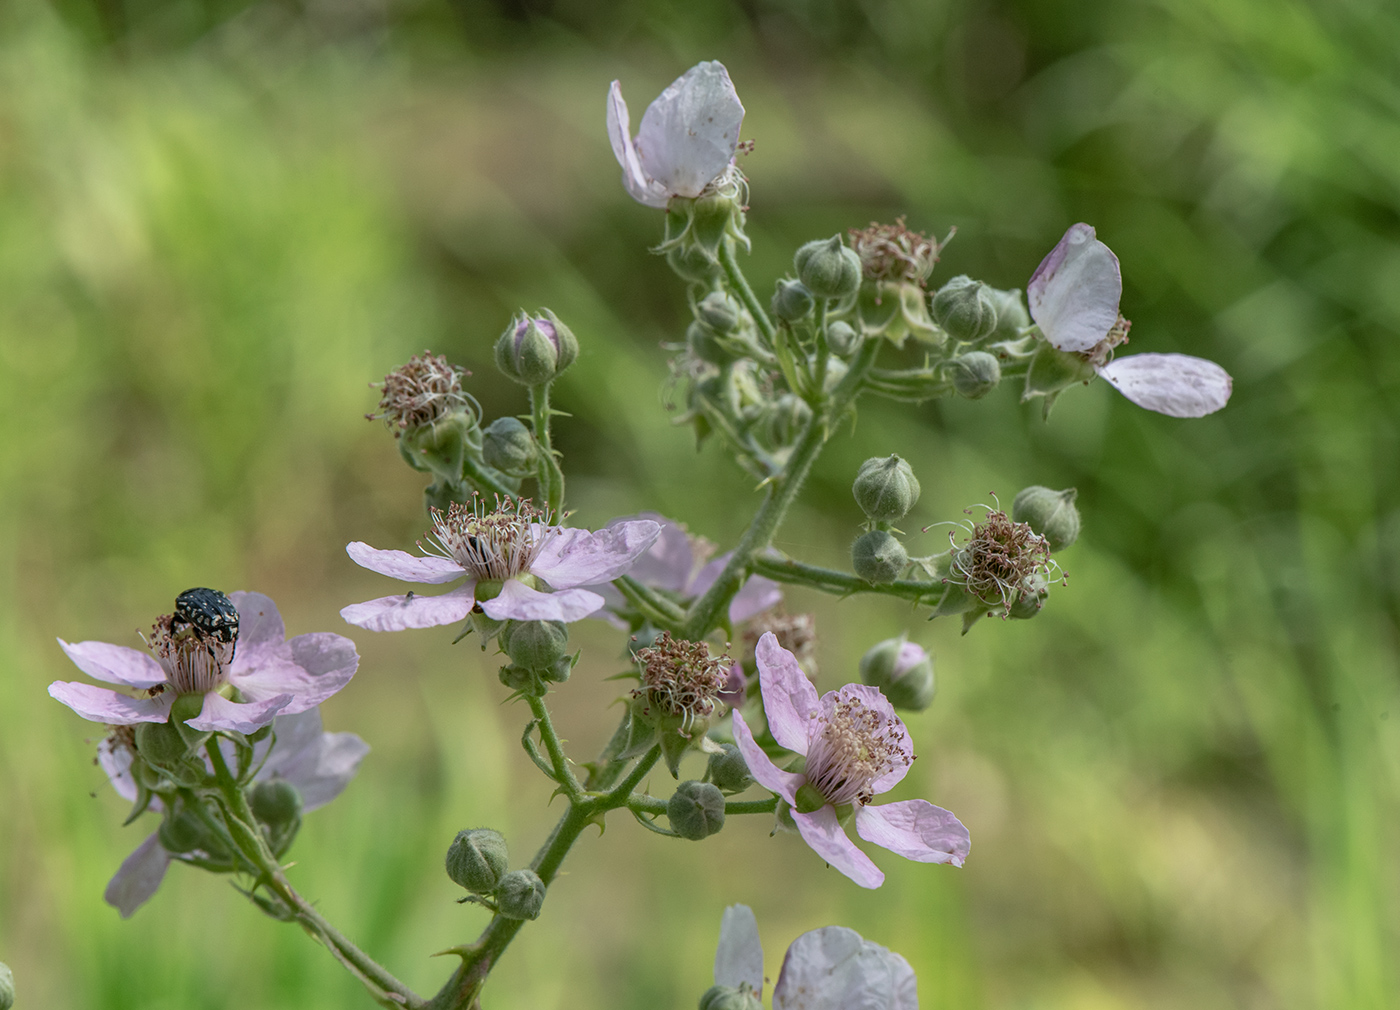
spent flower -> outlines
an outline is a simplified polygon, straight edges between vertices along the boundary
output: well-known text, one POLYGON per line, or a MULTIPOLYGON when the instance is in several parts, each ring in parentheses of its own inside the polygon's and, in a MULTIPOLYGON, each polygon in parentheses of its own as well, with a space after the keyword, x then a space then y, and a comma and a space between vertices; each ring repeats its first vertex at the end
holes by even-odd
POLYGON ((408 363, 387 374, 382 383, 370 384, 382 391, 378 413, 365 415, 370 420, 382 419, 397 437, 406 430, 432 425, 450 414, 475 406, 475 400, 462 390, 461 379, 470 372, 450 364, 444 356, 435 356, 425 350, 423 354, 412 357, 408 363))

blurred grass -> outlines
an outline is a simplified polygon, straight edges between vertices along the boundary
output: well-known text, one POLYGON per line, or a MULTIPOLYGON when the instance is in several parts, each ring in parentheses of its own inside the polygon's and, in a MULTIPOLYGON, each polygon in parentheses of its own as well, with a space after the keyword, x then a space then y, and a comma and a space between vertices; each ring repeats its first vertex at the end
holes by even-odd
MULTIPOLYGON (((1031 482, 1080 487, 1086 534, 1064 559, 1072 580, 1035 622, 958 632, 881 601, 791 600, 818 610, 825 688, 847 679, 868 643, 906 627, 940 657, 940 699, 912 724, 921 759, 900 796, 926 795, 961 814, 977 843, 963 872, 878 858, 890 882, 867 894, 758 821, 738 821, 703 846, 668 844, 621 820, 577 848, 542 920, 523 933, 490 986, 489 1007, 689 1007, 706 984, 721 907, 742 900, 757 909, 774 976, 784 947, 800 931, 839 921, 911 958, 925 1008, 1385 1008, 1397 1005, 1397 631, 1400 627, 1400 352, 1400 23, 1389 4, 1220 0, 670 4, 639 0, 603 8, 566 1, 274 4, 64 0, 0 11, 0 372, 8 380, 0 470, 0 958, 14 967, 23 1007, 343 1007, 368 1003, 314 943, 262 917, 222 881, 179 869, 129 923, 100 902, 104 881, 150 826, 117 827, 124 812, 90 761, 95 732, 43 694, 49 680, 73 676, 53 636, 127 641, 187 585, 260 588, 278 599, 292 632, 341 628, 337 608, 383 589, 343 557, 346 540, 404 544, 422 531, 418 487, 381 429, 358 420, 374 401, 365 384, 426 346, 468 365, 489 416, 523 410, 522 398, 489 369, 487 346, 516 306, 548 304, 572 323, 586 350, 558 392, 570 488, 581 522, 656 507, 722 543, 739 533, 756 497, 736 469, 665 422, 663 341, 677 335, 683 292, 648 248, 661 222, 623 195, 600 122, 606 82, 619 76, 635 110, 696 59, 724 59, 748 108, 754 280, 765 289, 799 241, 903 213, 929 232, 960 227, 938 276, 964 272, 1016 287, 1071 221, 1090 220, 1121 257, 1136 350, 1178 350, 1219 359, 1237 377, 1234 401, 1218 416, 1184 424, 1136 410, 1101 384, 1064 396, 1048 426, 1004 389, 985 402, 869 409, 828 451, 780 545, 809 560, 840 565, 856 517, 847 484, 861 458, 884 451, 908 456, 925 485, 919 525, 1031 482)), ((476 934, 482 913, 455 905, 438 860, 459 827, 499 826, 524 861, 552 820, 487 656, 438 635, 357 635, 363 672, 325 711, 328 727, 358 731, 375 749, 346 796, 307 821, 293 879, 334 921, 418 989, 433 990, 448 968, 425 955, 476 934)), ((587 757, 608 734, 616 640, 592 625, 578 630, 586 662, 557 700, 573 752, 587 757)))

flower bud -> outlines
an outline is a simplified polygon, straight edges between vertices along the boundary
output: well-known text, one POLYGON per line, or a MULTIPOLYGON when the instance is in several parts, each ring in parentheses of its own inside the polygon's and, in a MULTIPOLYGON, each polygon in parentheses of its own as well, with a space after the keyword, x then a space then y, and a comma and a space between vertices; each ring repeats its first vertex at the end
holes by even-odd
POLYGON ((456 884, 473 893, 484 894, 494 891, 502 882, 508 871, 508 850, 506 841, 500 833, 492 829, 478 828, 459 832, 447 851, 445 865, 447 874, 456 884))
POLYGON ((301 817, 303 810, 303 800, 295 785, 285 780, 275 778, 258 782, 251 791, 250 806, 256 818, 274 828, 279 828, 291 824, 301 817))
POLYGON ((865 653, 858 666, 863 683, 878 688, 895 708, 921 711, 929 707, 935 692, 935 677, 932 657, 919 645, 907 641, 903 635, 879 642, 865 653))
POLYGON ((921 491, 920 485, 907 461, 893 454, 887 457, 871 457, 861 465, 852 487, 855 500, 870 520, 878 522, 894 521, 903 518, 918 501, 921 491))
POLYGON ((575 662, 575 656, 563 655, 547 668, 538 671, 541 678, 547 681, 558 683, 563 683, 569 679, 575 662))
POLYGON ((859 255, 853 250, 845 247, 839 233, 826 240, 817 240, 806 243, 797 250, 794 259, 795 269, 801 281, 815 297, 829 299, 845 297, 856 292, 861 280, 861 263, 859 255))
POLYGON ((858 347, 861 341, 860 334, 851 326, 847 322, 839 320, 831 323, 827 326, 826 334, 828 346, 833 353, 841 357, 851 356, 858 347))
POLYGON ((947 282, 932 298, 931 314, 935 322, 957 340, 972 342, 989 335, 996 326, 997 314, 991 291, 987 286, 964 275, 960 275, 947 282))
POLYGON ((501 878, 495 894, 496 903, 501 915, 511 919, 534 920, 539 916, 547 887, 535 871, 528 869, 510 871, 501 878))
POLYGON ((679 784, 668 802, 667 815, 673 829, 683 838, 690 840, 701 840, 721 830, 725 819, 725 796, 715 784, 690 780, 679 784))
POLYGON ((134 733, 134 740, 138 754, 149 764, 162 769, 172 768, 182 763, 189 752, 188 747, 178 729, 170 723, 141 723, 136 726, 134 733))
POLYGON ((499 640, 505 651, 515 665, 529 670, 540 671, 551 669, 560 658, 565 656, 568 640, 567 625, 558 621, 510 621, 501 631, 499 640))
POLYGON ((754 783, 754 779, 741 752, 735 744, 725 743, 720 745, 722 751, 710 755, 707 768, 707 778, 722 791, 730 793, 742 792, 754 783))
POLYGON ((1000 365, 995 355, 982 351, 972 351, 950 360, 948 365, 954 387, 957 393, 965 398, 974 400, 982 398, 999 384, 1001 377, 1000 365))
POLYGON ((790 322, 795 322, 805 318, 813 311, 814 299, 811 291, 799 281, 788 279, 778 280, 771 304, 771 310, 777 318, 790 322))
POLYGON ((776 448, 791 445, 797 440, 805 429, 812 416, 811 407, 800 397, 792 393, 782 393, 768 407, 764 414, 764 433, 769 444, 776 448))
POLYGON ((553 380, 573 362, 578 352, 578 343, 572 332, 547 309, 542 309, 539 316, 517 315, 495 344, 495 362, 499 370, 516 382, 529 386, 537 386, 553 380))
POLYGON ((0 1010, 10 1010, 14 1003, 15 993, 13 974, 8 965, 0 962, 0 1010))
POLYGON ((666 259, 669 266, 683 280, 696 283, 708 283, 720 273, 721 267, 713 255, 705 249, 703 245, 686 243, 673 246, 667 250, 666 259))
POLYGON ((1051 550, 1057 552, 1071 545, 1077 538, 1080 527, 1080 518, 1074 503, 1077 496, 1077 489, 1071 488, 1059 491, 1036 485, 1025 488, 1016 495, 1012 508, 1013 521, 1028 523, 1036 533, 1046 538, 1051 550))
POLYGON ((502 684, 513 691, 521 692, 533 696, 542 696, 544 690, 537 672, 530 669, 512 664, 501 666, 498 672, 498 678, 502 684))
POLYGON ((1031 319, 1024 304, 1022 291, 1018 289, 1004 290, 989 288, 989 292, 996 311, 996 326, 993 335, 999 340, 1012 340, 1018 338, 1021 330, 1031 326, 1031 319))
POLYGON ((484 460, 488 466, 512 476, 524 476, 531 472, 537 457, 535 441, 528 428, 518 418, 508 416, 497 419, 483 430, 482 452, 484 460))
POLYGON ((161 846, 168 852, 178 854, 188 853, 202 848, 208 832, 195 814, 185 808, 168 813, 158 829, 158 835, 161 846))
POLYGON ((699 320, 695 320, 689 325, 686 335, 686 344, 692 355, 699 360, 722 367, 735 360, 735 355, 729 351, 717 337, 716 331, 707 324, 699 320))
POLYGON ((745 988, 715 985, 703 994, 698 1004, 699 1010, 762 1010, 762 1003, 752 992, 745 988))
POLYGON ((882 584, 892 582, 899 578, 908 563, 908 555, 901 542, 889 533, 882 530, 872 530, 857 538, 852 545, 852 563, 855 573, 861 578, 872 584, 882 584))
POLYGON ((696 310, 699 320, 721 334, 730 334, 738 328, 741 318, 741 307, 735 299, 721 291, 713 291, 697 304, 696 310))

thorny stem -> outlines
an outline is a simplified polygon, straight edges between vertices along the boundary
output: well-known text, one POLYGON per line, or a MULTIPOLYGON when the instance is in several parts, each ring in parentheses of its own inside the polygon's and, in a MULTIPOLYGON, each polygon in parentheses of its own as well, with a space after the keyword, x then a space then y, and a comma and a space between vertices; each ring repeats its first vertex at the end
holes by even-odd
POLYGON ((550 429, 551 415, 549 400, 550 383, 529 387, 533 431, 540 450, 540 458, 538 464, 538 479, 539 489, 550 515, 558 522, 562 514, 564 491, 564 477, 553 451, 550 429))
POLYGON ((543 698, 526 694, 526 699, 533 714, 553 767, 555 779, 572 802, 582 799, 582 789, 573 772, 562 746, 543 698))
POLYGON ((783 583, 805 586, 835 595, 848 595, 858 593, 877 593, 909 600, 913 602, 933 606, 949 587, 942 582, 914 580, 898 580, 890 583, 875 585, 851 574, 794 561, 760 556, 754 558, 751 566, 752 572, 783 583))
MULTIPOLYGON (((777 807, 777 796, 762 800, 743 801, 731 800, 725 802, 725 816, 764 813, 773 813, 777 807)), ((635 813, 664 814, 667 810, 669 801, 646 795, 632 797, 628 802, 627 807, 635 813)))
POLYGON ((676 631, 685 620, 685 612, 683 608, 628 575, 624 575, 614 580, 614 584, 626 599, 635 607, 653 624, 664 630, 676 631))
POLYGON ((752 290, 737 261, 735 254, 735 243, 731 238, 725 238, 721 243, 718 251, 720 263, 731 286, 749 311, 769 346, 775 345, 775 333, 774 326, 752 290))

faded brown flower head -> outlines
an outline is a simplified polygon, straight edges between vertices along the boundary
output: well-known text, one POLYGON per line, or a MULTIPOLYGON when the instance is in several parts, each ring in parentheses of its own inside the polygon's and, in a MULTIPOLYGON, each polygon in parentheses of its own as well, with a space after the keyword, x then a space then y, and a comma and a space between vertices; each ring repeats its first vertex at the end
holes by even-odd
POLYGON ((815 615, 810 613, 788 614, 778 608, 753 618, 744 633, 745 659, 753 663, 758 640, 766 633, 773 633, 781 647, 792 653, 800 666, 809 679, 815 679, 818 671, 816 655, 817 635, 815 627, 815 615))
POLYGON ((963 587, 986 605, 1006 612, 1018 599, 1034 574, 1050 575, 1052 563, 1048 541, 1034 532, 1028 523, 1012 521, 1002 510, 990 509, 984 521, 972 527, 970 540, 960 547, 954 544, 947 581, 963 587))
POLYGON ((1104 339, 1082 354, 1086 361, 1098 367, 1107 364, 1112 358, 1114 348, 1129 341, 1128 335, 1132 322, 1123 317, 1120 312, 1116 322, 1104 339))
POLYGON ((922 286, 929 276, 938 260, 941 244, 921 233, 907 228, 904 217, 899 217, 894 224, 880 224, 874 221, 866 229, 849 229, 851 247, 861 258, 863 276, 866 280, 912 281, 922 286))
POLYGON ((383 419, 397 437, 403 430, 430 425, 444 416, 473 403, 472 398, 461 389, 461 378, 470 372, 449 364, 444 356, 435 356, 426 351, 421 355, 413 356, 408 363, 388 373, 382 383, 371 383, 372 387, 382 389, 378 413, 365 415, 370 420, 383 419))
POLYGON ((682 717, 684 731, 695 721, 712 715, 720 705, 719 696, 726 684, 732 660, 727 654, 712 656, 706 643, 673 639, 669 632, 663 632, 651 646, 636 651, 636 657, 641 667, 641 685, 632 692, 633 697, 644 699, 647 706, 659 709, 663 714, 682 717))

